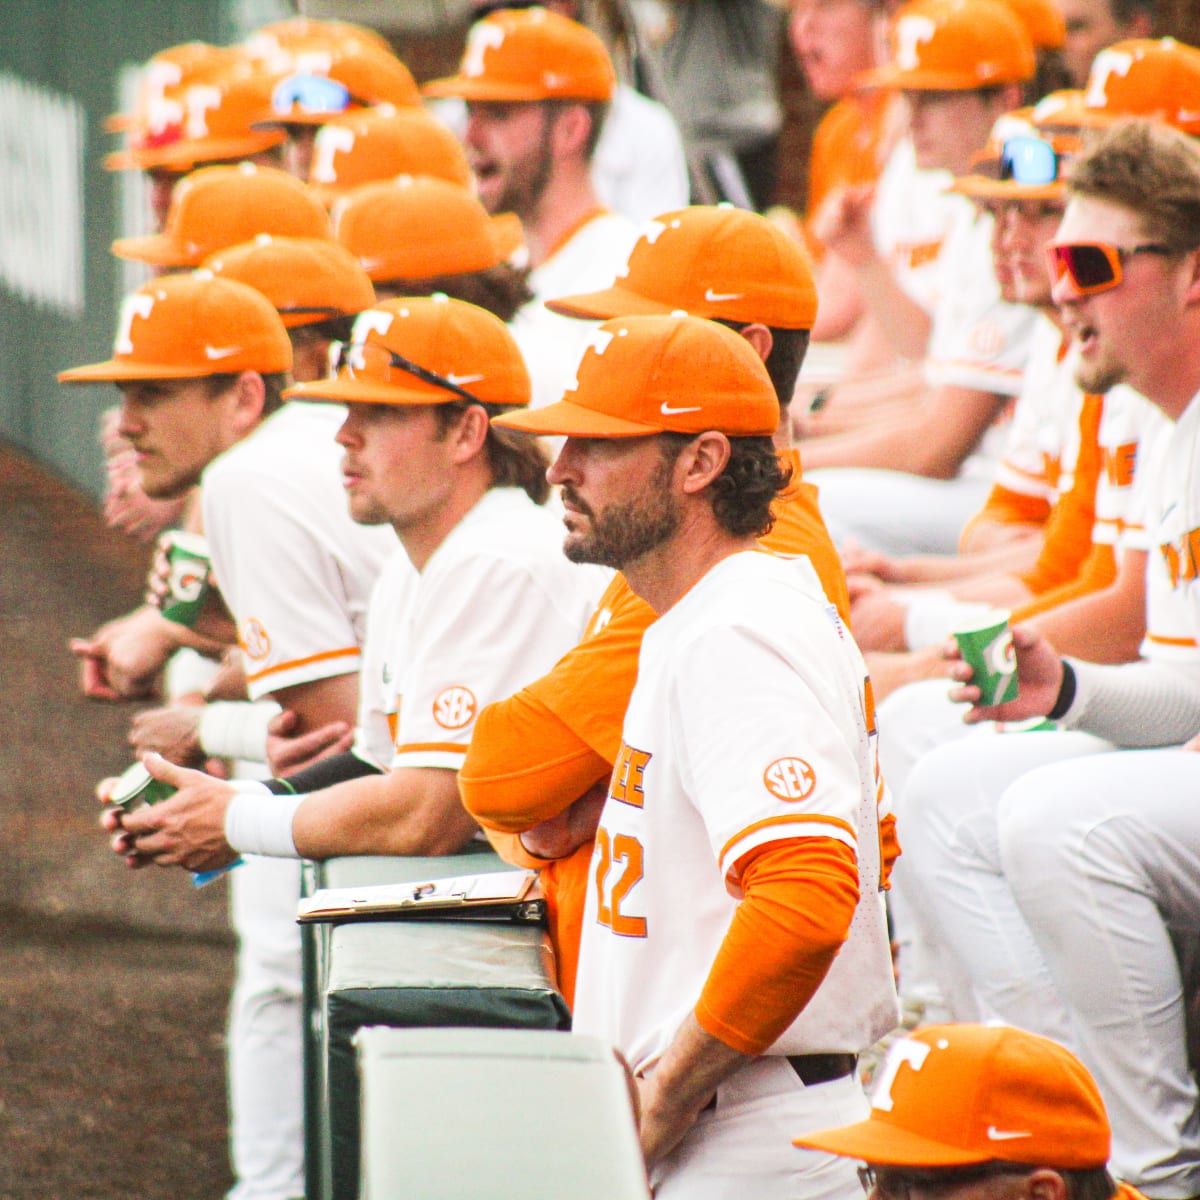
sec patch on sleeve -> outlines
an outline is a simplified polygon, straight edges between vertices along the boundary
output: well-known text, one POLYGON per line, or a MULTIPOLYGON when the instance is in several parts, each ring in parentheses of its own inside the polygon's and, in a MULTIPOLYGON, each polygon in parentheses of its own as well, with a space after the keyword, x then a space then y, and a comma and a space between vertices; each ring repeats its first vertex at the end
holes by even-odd
POLYGON ((435 697, 432 708, 434 718, 439 726, 451 730, 464 728, 474 719, 477 709, 477 700, 473 693, 467 688, 460 686, 452 686, 444 689, 435 697))
POLYGON ((774 761, 763 771, 763 782, 769 792, 779 800, 792 803, 801 801, 807 798, 815 788, 816 780, 815 772, 808 762, 798 757, 784 757, 774 761))

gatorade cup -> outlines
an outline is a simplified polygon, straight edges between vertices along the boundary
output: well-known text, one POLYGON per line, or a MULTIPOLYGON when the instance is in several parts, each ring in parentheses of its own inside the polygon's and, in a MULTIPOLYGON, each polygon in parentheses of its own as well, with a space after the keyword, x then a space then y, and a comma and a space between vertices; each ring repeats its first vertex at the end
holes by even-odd
POLYGON ((1009 623, 1009 612, 997 610, 985 615, 971 627, 956 631, 954 635, 963 658, 973 669, 972 681, 980 690, 979 707, 989 707, 1006 703, 1017 698, 1018 688, 1015 653, 1009 623))

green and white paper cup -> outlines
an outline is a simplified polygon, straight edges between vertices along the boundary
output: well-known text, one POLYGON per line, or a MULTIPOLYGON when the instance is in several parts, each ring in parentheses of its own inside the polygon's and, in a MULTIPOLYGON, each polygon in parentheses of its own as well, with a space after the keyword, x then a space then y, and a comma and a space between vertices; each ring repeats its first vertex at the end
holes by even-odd
POLYGON ((996 610, 980 618, 972 627, 957 630, 954 635, 963 658, 972 668, 973 674, 972 682, 980 689, 979 707, 989 707, 1006 703, 1017 698, 1018 686, 1015 654, 1007 611, 996 610))
POLYGON ((164 549, 169 562, 168 591, 163 601, 162 612, 167 619, 191 628, 195 623, 207 599, 211 564, 206 539, 200 535, 184 531, 171 531, 164 535, 164 549))
POLYGON ((171 785, 154 778, 142 763, 135 762, 123 772, 116 782, 107 802, 128 811, 145 804, 155 804, 172 796, 176 789, 171 785))

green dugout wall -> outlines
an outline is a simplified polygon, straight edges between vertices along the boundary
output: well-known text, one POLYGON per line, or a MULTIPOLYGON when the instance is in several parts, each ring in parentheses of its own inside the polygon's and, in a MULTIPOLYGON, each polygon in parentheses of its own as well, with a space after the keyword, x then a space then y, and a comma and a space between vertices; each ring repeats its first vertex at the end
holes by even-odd
POLYGON ((116 398, 112 387, 62 387, 55 382, 56 370, 109 355, 119 297, 143 278, 111 255, 109 245, 116 236, 147 231, 144 192, 138 172, 106 172, 101 160, 120 140, 102 129, 105 116, 129 103, 137 66, 162 48, 192 39, 227 43, 238 36, 245 13, 227 0, 26 0, 5 6, 0 49, 0 437, 98 497, 104 472, 96 435, 99 413, 116 398))

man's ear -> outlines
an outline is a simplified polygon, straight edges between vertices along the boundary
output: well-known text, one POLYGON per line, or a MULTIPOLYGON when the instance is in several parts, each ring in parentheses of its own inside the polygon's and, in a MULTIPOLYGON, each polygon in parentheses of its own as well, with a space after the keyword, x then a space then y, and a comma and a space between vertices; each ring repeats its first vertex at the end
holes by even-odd
POLYGON ((756 322, 741 327, 737 332, 749 343, 761 360, 765 363, 773 346, 773 336, 770 329, 764 324, 756 322))
POLYGON ((731 453, 731 447, 727 436, 717 431, 709 431, 699 434, 681 453, 676 467, 683 472, 682 483, 685 494, 697 494, 712 483, 723 472, 731 453))
POLYGON ((574 153, 582 154, 591 134, 592 115, 586 106, 580 103, 560 106, 554 114, 549 130, 549 134, 554 148, 560 156, 568 156, 574 153))
POLYGON ((261 420, 264 414, 266 390, 262 375, 253 371, 243 371, 236 377, 232 389, 232 416, 235 430, 239 438, 249 433, 261 420))
POLYGON ((486 442, 489 425, 489 420, 485 409, 478 404, 471 404, 464 410, 460 419, 454 423, 448 433, 454 449, 453 460, 456 464, 466 463, 480 453, 486 442))
POLYGON ((1025 1179, 1025 1195, 1031 1200, 1067 1200, 1068 1192, 1066 1183, 1061 1174, 1051 1169, 1044 1168, 1036 1170, 1025 1179))

